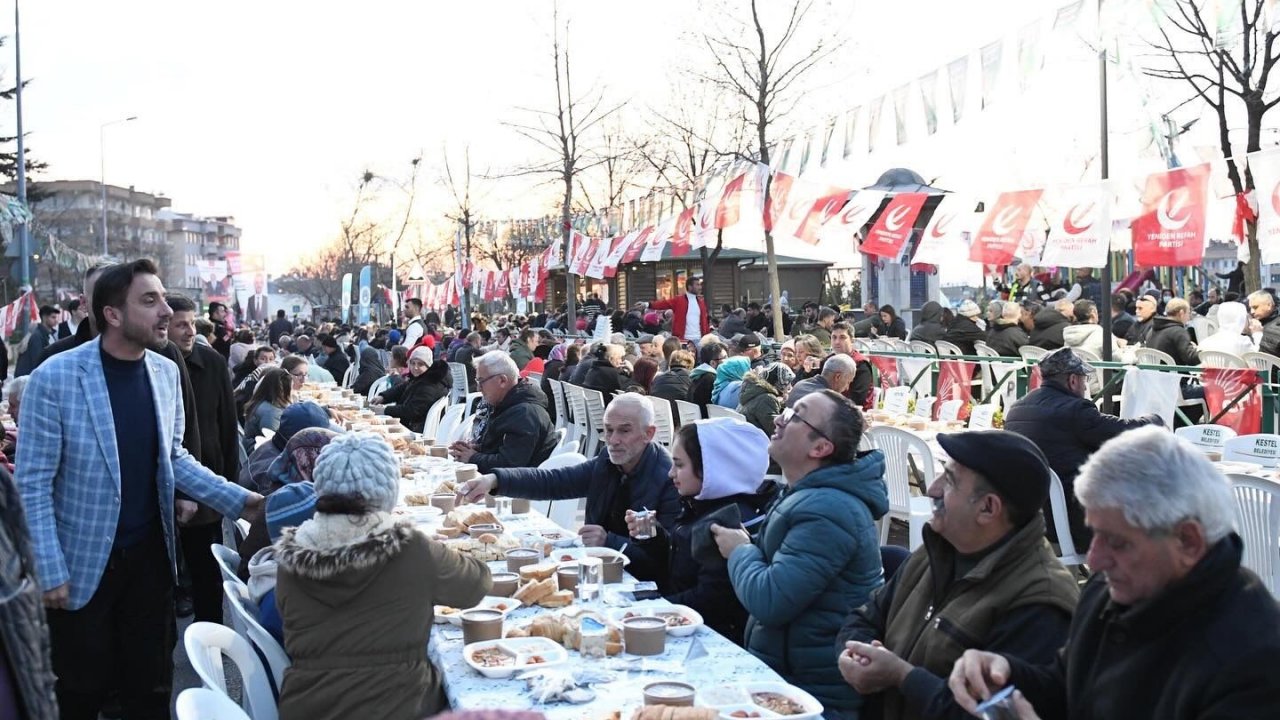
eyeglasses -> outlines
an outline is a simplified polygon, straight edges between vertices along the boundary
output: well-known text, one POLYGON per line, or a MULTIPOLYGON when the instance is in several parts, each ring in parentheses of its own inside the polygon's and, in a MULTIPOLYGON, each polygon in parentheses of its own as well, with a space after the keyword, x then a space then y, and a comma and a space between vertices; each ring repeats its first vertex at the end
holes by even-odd
POLYGON ((486 382, 490 380, 502 376, 500 375, 492 375, 482 378, 477 378, 477 387, 483 386, 486 382))
POLYGON ((794 419, 798 420, 807 426, 820 436, 825 439, 834 444, 834 441, 824 432, 816 426, 801 416, 792 408, 786 408, 778 417, 779 427, 784 428, 794 419))
POLYGON ((307 373, 305 372, 300 373, 292 372, 290 374, 293 378, 305 380, 307 377, 307 373))

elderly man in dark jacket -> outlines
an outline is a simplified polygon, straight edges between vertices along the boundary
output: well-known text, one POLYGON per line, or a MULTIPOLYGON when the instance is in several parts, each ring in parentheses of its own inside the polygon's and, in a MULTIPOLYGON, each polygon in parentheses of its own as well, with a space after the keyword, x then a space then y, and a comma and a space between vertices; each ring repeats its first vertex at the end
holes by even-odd
POLYGON ((1055 302, 1052 306, 1042 309, 1034 317, 1034 329, 1030 334, 1029 344, 1048 350, 1054 350, 1064 346, 1063 331, 1074 320, 1074 302, 1063 299, 1055 302))
POLYGON ((670 532, 680 511, 680 497, 669 478, 671 459, 666 450, 652 440, 656 429, 649 398, 633 393, 618 396, 606 409, 604 419, 604 448, 593 458, 574 466, 550 470, 501 468, 465 483, 458 490, 459 497, 472 502, 480 500, 488 493, 539 500, 586 498, 585 523, 578 533, 587 547, 605 546, 623 552, 630 558, 629 571, 640 580, 660 580, 662 564, 639 544, 630 542, 625 517, 626 510, 654 510, 659 523, 670 532))
MULTIPOLYGON (((1127 420, 1102 413, 1088 398, 1088 377, 1095 371, 1069 348, 1063 348, 1045 356, 1038 362, 1043 384, 1012 405, 1005 415, 1004 429, 1028 438, 1045 454, 1049 464, 1061 481, 1067 500, 1071 535, 1078 550, 1087 548, 1092 535, 1085 523, 1083 511, 1073 492, 1074 480, 1084 462, 1105 443, 1125 431, 1150 424, 1164 422, 1156 415, 1127 420)), ((1057 541, 1056 530, 1050 507, 1044 508, 1048 521, 1048 538, 1057 541)))
POLYGON ((1011 302, 1005 304, 1001 310, 1001 315, 994 321, 994 327, 988 329, 987 344, 992 350, 1004 357, 1020 357, 1019 349, 1030 341, 1026 331, 1020 326, 1021 306, 1011 302))
POLYGON ((1168 302, 1165 315, 1152 318, 1151 327, 1145 342, 1145 347, 1162 351, 1171 356, 1177 365, 1190 366, 1198 365, 1200 361, 1198 351, 1190 336, 1185 324, 1190 318, 1191 310, 1186 300, 1175 298, 1168 302))
POLYGON ((546 409, 546 397, 538 388, 521 379, 515 362, 505 352, 489 352, 477 360, 477 382, 485 402, 477 422, 478 440, 473 443, 458 440, 450 449, 456 460, 475 464, 480 472, 491 472, 497 468, 536 467, 550 456, 556 446, 557 437, 546 409))
POLYGON ((951 461, 928 489, 936 511, 924 530, 924 542, 884 586, 874 591, 866 605, 853 611, 835 640, 842 677, 865 697, 863 716, 891 720, 964 716, 945 683, 965 647, 973 645, 1035 663, 1050 663, 1066 639, 1079 592, 1074 578, 1058 560, 1044 538, 1044 522, 1040 510, 1049 495, 1050 471, 1043 454, 1028 439, 999 430, 938 435, 951 461))
POLYGON ((968 649, 954 667, 948 682, 960 706, 969 711, 1004 684, 1014 685, 1023 696, 1015 699, 1019 718, 1159 718, 1163 720, 1201 720, 1209 718, 1274 718, 1280 708, 1280 686, 1274 674, 1280 665, 1280 606, 1257 575, 1241 565, 1243 542, 1233 531, 1235 506, 1229 485, 1210 461, 1190 444, 1161 428, 1145 428, 1120 436, 1097 452, 1082 469, 1076 490, 1100 541, 1090 546, 1088 564, 1095 573, 1083 590, 1066 643, 1050 662, 1038 664, 983 650, 968 649))
POLYGON ((971 356, 976 354, 975 343, 986 340, 986 330, 978 325, 981 312, 976 303, 971 300, 964 300, 957 311, 957 315, 948 328, 942 339, 959 347, 963 354, 971 356))

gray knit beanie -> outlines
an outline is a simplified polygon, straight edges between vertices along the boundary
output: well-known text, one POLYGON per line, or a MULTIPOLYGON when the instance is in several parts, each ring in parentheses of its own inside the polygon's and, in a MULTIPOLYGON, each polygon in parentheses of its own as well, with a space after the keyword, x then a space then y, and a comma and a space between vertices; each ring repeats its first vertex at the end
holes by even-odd
POLYGON ((320 452, 312 473, 317 496, 349 494, 362 496, 374 511, 391 511, 398 502, 400 470, 399 463, 389 444, 377 434, 363 432, 356 432, 337 436, 320 452))

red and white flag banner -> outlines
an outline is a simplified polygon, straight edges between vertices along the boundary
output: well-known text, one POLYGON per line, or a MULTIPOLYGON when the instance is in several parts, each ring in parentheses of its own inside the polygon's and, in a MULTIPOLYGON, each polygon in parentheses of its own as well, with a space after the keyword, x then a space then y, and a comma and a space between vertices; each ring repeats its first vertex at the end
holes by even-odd
POLYGON ((622 257, 620 264, 627 264, 636 261, 646 247, 648 238, 655 231, 651 225, 638 231, 634 231, 627 235, 628 241, 628 245, 625 252, 622 257))
POLYGON ((987 213, 970 247, 969 260, 985 264, 1007 266, 1014 259, 1021 243, 1024 232, 1043 192, 1042 188, 1002 193, 987 213))
POLYGON ((1146 267, 1165 266, 1198 266, 1202 265, 1206 238, 1206 214, 1210 165, 1206 164, 1157 172, 1148 176, 1142 199, 1142 212, 1133 219, 1131 227, 1135 264, 1146 267))
POLYGON ((971 196, 952 194, 947 194, 940 202, 922 233, 921 239, 911 260, 912 264, 941 265, 946 258, 946 248, 962 241, 963 233, 969 230, 976 202, 971 196))
POLYGON ((885 356, 874 355, 869 358, 880 376, 880 387, 883 389, 899 386, 901 382, 899 367, 898 358, 885 356))
POLYGON ((691 248, 691 236, 694 229, 696 207, 688 207, 681 211, 675 221, 671 242, 671 256, 676 257, 681 257, 688 254, 691 248))
POLYGON ((648 236, 639 259, 644 262, 655 262, 661 259, 665 247, 672 237, 676 220, 674 216, 661 221, 648 236))
POLYGON ((944 401, 957 400, 961 401, 959 419, 967 419, 970 411, 969 407, 972 400, 972 382, 975 364, 967 362, 954 360, 940 362, 938 371, 936 401, 935 405, 940 406, 944 401))
POLYGON ((772 232, 778 220, 790 199, 790 195, 795 181, 795 176, 780 171, 774 173, 768 191, 768 195, 765 200, 764 211, 764 227, 767 232, 772 232))
POLYGON ((1280 263, 1280 150, 1273 149, 1248 155, 1248 168, 1254 180, 1257 203, 1257 236, 1262 264, 1280 263))
POLYGON ((1263 404, 1261 389, 1262 378, 1257 370, 1248 369, 1206 368, 1202 371, 1201 380, 1205 393, 1205 400, 1211 417, 1217 417, 1214 424, 1232 428, 1239 435, 1260 433, 1263 404), (1243 394, 1244 396, 1219 417, 1220 411, 1243 394))
POLYGON ((591 262, 594 253, 598 246, 598 239, 585 236, 575 232, 572 237, 574 241, 570 244, 574 246, 571 269, 572 273, 578 275, 585 275, 591 262))
POLYGON ((1113 191, 1110 182, 1067 187, 1055 193, 1056 199, 1050 221, 1050 228, 1040 263, 1048 266, 1101 268, 1105 266, 1111 233, 1111 209, 1113 205, 1113 191))
POLYGON ((855 193, 838 212, 828 218, 821 228, 820 237, 823 244, 831 243, 842 252, 855 249, 859 233, 880 206, 886 196, 886 192, 873 190, 860 190, 855 193))
POLYGON ((605 267, 609 253, 611 249, 611 240, 608 238, 592 238, 592 250, 585 276, 595 279, 605 279, 605 267))
POLYGON ((615 237, 610 241, 609 248, 604 264, 604 274, 606 278, 611 278, 616 276, 617 268, 628 247, 630 235, 620 235, 615 237))
POLYGON ((694 217, 695 221, 690 243, 692 249, 700 249, 706 247, 713 247, 717 236, 717 229, 715 225, 716 203, 705 199, 696 206, 694 217))
POLYGON ((900 257, 928 195, 924 193, 902 193, 894 196, 869 230, 859 249, 863 254, 893 260, 900 257))
POLYGON ((734 226, 744 217, 753 216, 760 217, 763 211, 763 192, 764 184, 770 170, 768 166, 761 163, 754 163, 742 170, 724 186, 715 209, 714 228, 722 229, 734 226))
POLYGON ((804 178, 793 178, 780 185, 775 182, 775 187, 785 188, 785 194, 771 195, 772 207, 777 208, 771 230, 774 237, 793 237, 808 245, 817 245, 819 241, 819 231, 826 222, 840 211, 849 199, 851 190, 810 181, 804 178))

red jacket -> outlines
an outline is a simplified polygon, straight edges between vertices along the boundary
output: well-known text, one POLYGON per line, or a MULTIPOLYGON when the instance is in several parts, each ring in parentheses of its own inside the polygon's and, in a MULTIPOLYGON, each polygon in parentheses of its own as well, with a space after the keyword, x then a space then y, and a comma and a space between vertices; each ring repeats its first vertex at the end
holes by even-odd
MULTIPOLYGON (((667 300, 662 300, 651 303, 649 307, 656 310, 672 310, 673 314, 672 325, 672 335, 683 341, 685 337, 685 326, 688 308, 688 293, 682 293, 667 300)), ((710 332, 709 318, 705 299, 701 296, 697 296, 700 319, 700 329, 699 336, 704 336, 710 332)))

